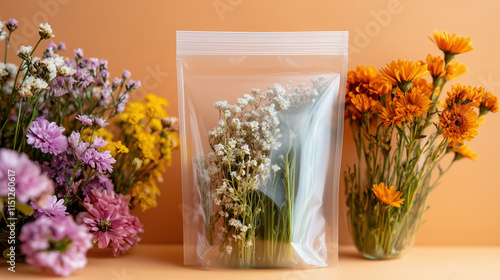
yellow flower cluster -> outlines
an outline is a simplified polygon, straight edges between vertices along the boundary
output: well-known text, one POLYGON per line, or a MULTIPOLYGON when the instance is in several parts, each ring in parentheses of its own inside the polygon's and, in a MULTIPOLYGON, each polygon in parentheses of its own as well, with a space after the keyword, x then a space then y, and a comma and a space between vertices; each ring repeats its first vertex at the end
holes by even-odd
POLYGON ((152 94, 147 94, 145 98, 147 102, 146 105, 146 109, 145 111, 148 117, 153 118, 165 118, 167 117, 167 113, 165 112, 164 107, 170 106, 169 105, 168 101, 164 98, 162 98, 152 94))
POLYGON ((158 188, 154 179, 150 179, 145 181, 138 181, 132 188, 131 195, 133 199, 133 203, 140 205, 142 211, 145 211, 149 209, 157 206, 156 196, 160 194, 159 188, 158 188))
MULTIPOLYGON (((156 181, 162 180, 162 174, 165 170, 165 166, 171 164, 172 150, 178 147, 179 142, 176 134, 176 130, 171 126, 172 121, 161 121, 164 120, 169 120, 165 107, 169 105, 168 101, 164 98, 151 94, 147 94, 145 98, 145 103, 139 101, 131 102, 127 105, 122 113, 118 115, 118 120, 117 125, 121 126, 121 141, 128 144, 130 151, 127 156, 120 159, 127 165, 122 168, 125 172, 131 169, 139 175, 126 183, 131 185, 129 187, 132 200, 134 205, 139 205, 143 211, 156 206, 156 196, 160 193, 156 181)), ((120 151, 122 147, 116 145, 116 150, 120 151)))
POLYGON ((146 117, 145 110, 145 106, 142 102, 138 101, 132 101, 134 102, 129 102, 122 113, 118 115, 118 119, 123 122, 134 125, 139 123, 140 121, 146 117))

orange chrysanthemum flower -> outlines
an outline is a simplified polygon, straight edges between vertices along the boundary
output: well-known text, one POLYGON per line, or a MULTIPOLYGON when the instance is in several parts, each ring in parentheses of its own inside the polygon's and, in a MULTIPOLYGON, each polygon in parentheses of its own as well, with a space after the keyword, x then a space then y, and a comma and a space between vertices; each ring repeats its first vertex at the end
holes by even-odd
MULTIPOLYGON (((391 85, 386 85, 385 81, 383 81, 381 77, 377 72, 375 67, 369 66, 358 66, 356 70, 352 70, 348 71, 347 78, 347 89, 346 94, 349 95, 350 93, 359 94, 365 94, 372 97, 381 96, 387 94, 385 87, 391 85)), ((348 101, 350 99, 345 99, 348 101)))
POLYGON ((426 79, 424 78, 417 78, 413 81, 412 86, 412 91, 414 90, 418 90, 424 94, 430 97, 430 96, 432 93, 433 86, 432 83, 428 83, 426 79))
MULTIPOLYGON (((348 71, 347 78, 347 90, 346 94, 349 96, 351 93, 358 94, 377 95, 377 91, 378 87, 377 82, 380 81, 380 77, 377 72, 375 67, 367 66, 359 66, 354 70, 348 71)), ((345 99, 349 102, 349 97, 345 99)))
POLYGON ((479 126, 479 121, 478 114, 474 111, 474 107, 470 105, 464 105, 458 104, 450 108, 448 107, 444 109, 439 117, 440 121, 439 125, 443 133, 443 137, 447 138, 449 142, 452 142, 456 144, 462 144, 464 140, 470 141, 478 134, 477 130, 479 126))
POLYGON ((399 208, 403 203, 405 199, 401 198, 403 192, 397 191, 395 186, 387 187, 383 182, 379 184, 374 184, 372 190, 378 199, 384 203, 390 206, 393 206, 399 208))
POLYGON ((467 69, 466 66, 457 62, 449 62, 446 68, 446 72, 445 76, 447 80, 450 80, 455 78, 465 73, 466 73, 467 69))
POLYGON ((459 145, 459 147, 454 146, 453 150, 456 154, 456 159, 464 158, 468 158, 474 161, 478 161, 477 160, 478 155, 471 150, 468 146, 464 145, 459 145))
POLYGON ((358 107, 363 111, 367 109, 362 107, 363 102, 360 101, 371 97, 370 103, 378 100, 380 96, 386 95, 391 92, 392 86, 383 80, 381 76, 377 72, 376 67, 366 66, 359 66, 354 70, 349 71, 347 75, 347 84, 345 102, 345 119, 351 119, 353 120, 360 119, 363 118, 356 107, 358 107), (355 106, 352 102, 352 98, 358 95, 365 95, 367 98, 361 97, 357 98, 355 106))
POLYGON ((478 108, 481 102, 485 90, 481 87, 477 88, 473 88, 470 86, 466 86, 458 84, 457 85, 453 85, 451 91, 448 91, 448 96, 446 99, 447 107, 452 108, 456 104, 460 104, 464 105, 469 104, 478 108))
POLYGON ((380 77, 376 70, 376 68, 372 66, 358 66, 357 65, 356 70, 352 70, 348 71, 347 78, 347 83, 352 85, 356 85, 361 83, 368 84, 372 81, 379 79, 380 77))
POLYGON ((450 35, 445 31, 439 32, 436 30, 433 35, 434 38, 430 37, 428 38, 435 43, 443 52, 455 55, 455 54, 459 54, 471 51, 473 49, 470 43, 470 38, 466 38, 458 36, 454 34, 450 35))
POLYGON ((425 63, 417 62, 413 62, 408 60, 404 60, 398 59, 398 61, 393 61, 390 63, 388 63, 386 68, 382 68, 380 71, 381 76, 391 83, 396 84, 403 92, 407 92, 409 89, 413 80, 419 77, 430 74, 425 63))
POLYGON ((444 61, 441 57, 437 56, 435 57, 430 54, 427 57, 426 61, 428 69, 430 73, 434 79, 438 79, 444 77, 446 74, 444 67, 445 65, 444 61))
POLYGON ((406 120, 404 116, 400 115, 397 111, 398 105, 398 101, 396 100, 395 102, 391 102, 385 109, 384 106, 378 116, 383 124, 387 127, 395 125, 400 126, 402 122, 406 120))
POLYGON ((396 111, 400 116, 405 118, 405 120, 411 120, 415 117, 419 117, 422 116, 428 112, 431 101, 428 96, 416 88, 412 88, 406 95, 402 97, 397 100, 397 106, 396 111))
POLYGON ((355 95, 351 93, 350 95, 351 97, 351 102, 358 111, 362 113, 376 113, 380 111, 382 107, 382 105, 379 101, 367 96, 368 95, 362 94, 355 95))
POLYGON ((384 96, 390 94, 392 91, 392 85, 390 83, 386 83, 384 82, 380 84, 378 88, 378 92, 379 96, 384 96))
MULTIPOLYGON (((428 81, 424 78, 415 78, 411 85, 410 91, 413 91, 418 90, 429 97, 432 93, 433 86, 432 83, 426 82, 428 81)), ((395 92, 395 96, 397 97, 401 97, 405 95, 405 93, 398 88, 395 92)))
POLYGON ((499 110, 498 98, 490 92, 485 92, 483 96, 482 100, 480 104, 480 110, 481 114, 483 114, 489 111, 492 112, 498 112, 499 110))

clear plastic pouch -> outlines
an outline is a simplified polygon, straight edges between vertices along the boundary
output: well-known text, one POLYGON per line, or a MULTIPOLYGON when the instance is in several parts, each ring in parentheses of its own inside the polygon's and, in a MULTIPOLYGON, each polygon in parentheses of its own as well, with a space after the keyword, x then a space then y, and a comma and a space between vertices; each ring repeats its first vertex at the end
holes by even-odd
POLYGON ((207 32, 177 31, 177 58, 183 188, 184 264, 199 264, 210 267, 275 267, 304 268, 336 265, 338 249, 338 190, 343 130, 344 100, 346 83, 348 32, 207 32))

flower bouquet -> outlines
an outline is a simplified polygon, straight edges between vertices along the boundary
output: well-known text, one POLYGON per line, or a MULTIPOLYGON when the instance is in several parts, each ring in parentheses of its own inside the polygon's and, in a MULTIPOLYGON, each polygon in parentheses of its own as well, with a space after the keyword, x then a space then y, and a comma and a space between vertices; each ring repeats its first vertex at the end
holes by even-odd
POLYGON ((443 57, 428 55, 425 63, 405 60, 392 61, 378 73, 374 67, 361 66, 348 73, 347 84, 345 119, 351 126, 359 161, 345 173, 348 226, 355 245, 362 255, 371 259, 387 259, 399 257, 411 247, 425 211, 428 196, 454 162, 464 158, 476 159, 476 155, 463 143, 476 137, 485 114, 498 111, 498 98, 481 88, 456 84, 451 87, 444 102, 439 102, 440 94, 447 82, 466 72, 465 66, 454 60, 455 56, 472 50, 470 39, 437 31, 431 39, 443 53, 443 57), (431 74, 432 82, 421 77, 431 74))
POLYGON ((107 61, 94 58, 84 58, 81 48, 74 51, 74 60, 60 55, 66 48, 62 42, 58 45, 51 42, 40 57, 35 56, 36 49, 45 41, 54 37, 51 27, 47 24, 41 24, 39 30, 40 37, 35 47, 21 46, 16 55, 20 58, 19 66, 7 62, 9 41, 19 22, 12 19, 0 26, 1 37, 5 40, 5 57, 0 66, 0 249, 10 265, 9 270, 15 271, 16 262, 24 261, 37 268, 50 271, 54 274, 68 276, 73 270, 85 267, 87 250, 95 243, 99 249, 109 247, 115 257, 125 252, 140 241, 140 233, 145 232, 139 219, 131 214, 130 209, 138 205, 143 211, 156 205, 156 197, 159 192, 156 182, 160 180, 165 167, 170 163, 172 150, 177 146, 175 120, 167 116, 164 107, 168 105, 166 100, 151 94, 146 95, 146 104, 139 101, 127 103, 130 94, 141 85, 140 80, 129 80, 131 73, 125 69, 121 78, 114 78, 111 82, 107 61))

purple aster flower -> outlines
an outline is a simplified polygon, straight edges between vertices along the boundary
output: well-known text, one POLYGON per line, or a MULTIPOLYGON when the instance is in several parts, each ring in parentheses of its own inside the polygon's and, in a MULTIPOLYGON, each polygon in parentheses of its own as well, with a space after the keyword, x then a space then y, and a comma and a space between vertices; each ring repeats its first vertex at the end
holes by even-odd
POLYGON ((29 200, 37 198, 44 193, 53 193, 53 183, 46 175, 41 172, 41 168, 30 160, 26 154, 20 154, 13 150, 2 148, 0 152, 0 197, 7 197, 9 192, 12 192, 9 189, 9 178, 15 178, 15 197, 18 202, 23 203, 27 203, 29 200))
POLYGON ((126 85, 126 89, 130 91, 133 91, 138 88, 142 86, 142 83, 138 80, 129 80, 129 81, 126 85))
POLYGON ((73 148, 73 149, 77 148, 78 145, 80 141, 80 133, 74 130, 68 138, 68 142, 69 146, 73 148))
POLYGON ((123 69, 123 73, 122 75, 123 79, 127 79, 130 78, 131 74, 131 72, 125 69, 124 71, 123 69))
POLYGON ((75 149, 75 155, 77 159, 83 159, 83 158, 85 154, 89 148, 89 143, 81 141, 79 141, 78 145, 75 149))
POLYGON ((64 169, 68 169, 68 167, 74 165, 75 161, 75 159, 71 156, 68 155, 68 153, 62 153, 58 155, 52 157, 50 164, 52 168, 54 168, 58 170, 64 169))
MULTIPOLYGON (((87 87, 94 82, 94 78, 89 74, 87 69, 85 68, 80 69, 76 70, 75 75, 76 78, 78 83, 78 86, 85 88, 87 87)), ((82 62, 80 65, 81 66, 82 62)))
POLYGON ((121 80, 120 79, 115 77, 113 80, 112 85, 112 89, 115 90, 121 82, 121 80))
POLYGON ((9 20, 6 25, 7 29, 11 32, 12 32, 17 29, 18 25, 18 21, 15 19, 9 19, 9 20))
POLYGON ((80 213, 77 217, 77 222, 86 225, 88 229, 93 235, 93 242, 97 244, 99 248, 111 247, 114 257, 124 253, 133 246, 136 246, 140 239, 138 234, 144 232, 143 227, 140 223, 137 217, 130 215, 128 207, 130 196, 126 196, 102 189, 95 188, 91 190, 92 197, 88 196, 84 199, 83 207, 88 211, 80 213))
POLYGON ((124 110, 124 109, 129 97, 128 93, 123 93, 125 94, 120 95, 118 99, 117 109, 116 109, 118 113, 122 113, 124 110))
POLYGON ((77 68, 77 63, 75 61, 71 60, 70 61, 69 59, 65 61, 65 63, 66 65, 75 69, 77 68))
POLYGON ((83 50, 80 48, 76 49, 74 52, 75 56, 75 60, 77 61, 81 59, 82 57, 83 59, 83 50))
POLYGON ((59 97, 64 95, 68 93, 69 92, 67 88, 66 89, 65 81, 66 81, 64 77, 61 77, 59 76, 52 81, 49 86, 48 93, 49 96, 53 95, 55 97, 59 97))
POLYGON ((108 124, 106 121, 106 119, 102 117, 96 118, 98 117, 94 117, 93 120, 93 122, 95 126, 104 127, 108 124))
POLYGON ((117 161, 111 156, 110 151, 99 152, 93 148, 90 148, 85 152, 82 158, 82 159, 85 163, 98 170, 98 172, 103 173, 107 171, 112 172, 114 168, 110 165, 115 163, 117 161))
POLYGON ((52 40, 51 42, 47 47, 44 53, 45 57, 52 57, 56 54, 57 50, 57 46, 52 40))
POLYGON ((91 147, 97 149, 105 146, 109 143, 108 142, 97 136, 95 136, 92 143, 91 147))
POLYGON ((67 138, 61 133, 66 129, 62 127, 58 127, 56 123, 47 121, 44 117, 39 117, 30 124, 28 133, 26 134, 27 138, 27 143, 35 148, 39 149, 44 153, 49 153, 55 155, 63 152, 67 150, 67 138))
POLYGON ((50 196, 45 196, 38 200, 39 201, 34 201, 30 202, 30 204, 34 210, 34 217, 39 218, 43 216, 52 217, 70 215, 66 211, 67 207, 63 205, 65 199, 59 199, 54 195, 50 196))
POLYGON ((51 163, 47 162, 44 162, 41 166, 40 164, 41 172, 44 174, 49 178, 54 178, 56 175, 55 171, 48 165, 51 163))
POLYGON ((92 125, 93 123, 92 119, 89 116, 85 115, 77 115, 79 116, 75 118, 80 121, 83 125, 92 125))
POLYGON ((90 67, 93 69, 97 69, 99 66, 100 65, 99 60, 98 58, 90 58, 90 67))
POLYGON ((54 275, 66 276, 70 275, 75 269, 82 269, 87 264, 86 253, 92 246, 92 236, 88 232, 87 227, 77 224, 71 216, 66 216, 48 217, 42 216, 33 222, 26 224, 21 228, 21 232, 19 238, 22 243, 20 247, 22 252, 26 255, 26 262, 31 265, 39 269, 51 271, 54 275))
POLYGON ((90 64, 90 60, 87 58, 83 58, 79 63, 79 67, 86 70, 86 69, 90 64))
POLYGON ((94 196, 92 192, 94 188, 102 190, 106 190, 109 193, 114 192, 114 185, 112 181, 108 176, 103 174, 98 173, 92 177, 82 188, 82 194, 91 198, 95 197, 94 196))
MULTIPOLYGON (((55 180, 58 185, 56 189, 57 196, 60 198, 64 198, 65 197, 67 192, 68 192, 69 183, 66 178, 71 178, 72 174, 72 169, 68 170, 61 170, 55 180)), ((68 197, 73 197, 75 194, 75 192, 80 186, 83 182, 83 178, 82 180, 79 180, 72 183, 70 188, 69 189, 68 197)), ((80 169, 79 169, 76 176, 74 177, 77 177, 82 174, 80 169)))
POLYGON ((110 75, 108 71, 106 70, 102 70, 100 73, 100 74, 104 81, 107 81, 110 75))
POLYGON ((57 50, 58 46, 52 41, 51 42, 47 47, 47 49, 52 49, 57 50))
POLYGON ((58 46, 58 50, 62 51, 66 51, 67 50, 66 46, 64 42, 60 42, 58 46))
POLYGON ((103 59, 99 60, 99 66, 101 71, 103 70, 107 70, 108 68, 108 61, 106 60, 101 60, 103 59))
POLYGON ((110 103, 111 99, 111 96, 112 90, 108 85, 107 87, 106 85, 102 87, 100 93, 102 97, 99 103, 102 106, 106 106, 110 103))

